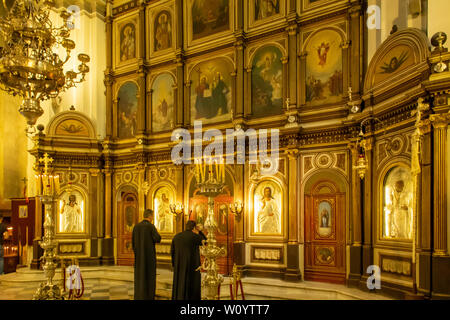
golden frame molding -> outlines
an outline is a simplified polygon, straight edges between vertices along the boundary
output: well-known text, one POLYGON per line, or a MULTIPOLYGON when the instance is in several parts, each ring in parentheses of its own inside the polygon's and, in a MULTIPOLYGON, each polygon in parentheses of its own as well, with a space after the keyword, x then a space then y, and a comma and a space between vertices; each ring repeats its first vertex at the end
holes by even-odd
MULTIPOLYGON (((177 193, 176 186, 172 182, 166 181, 160 181, 156 182, 152 181, 152 186, 148 193, 147 198, 147 207, 151 209, 156 213, 156 208, 154 208, 154 198, 156 193, 162 188, 168 188, 172 192, 173 198, 174 203, 170 203, 171 205, 177 203, 177 193)), ((168 237, 170 238, 174 236, 177 232, 177 221, 175 215, 172 218, 172 232, 162 231, 158 230, 158 231, 164 239, 168 237)))
MULTIPOLYGON (((244 196, 247 200, 247 204, 244 209, 245 223, 246 226, 245 231, 245 241, 269 243, 282 243, 288 240, 289 207, 288 196, 289 192, 288 185, 284 178, 278 173, 274 176, 262 176, 258 181, 248 182, 244 196), (282 208, 280 208, 281 228, 281 234, 263 234, 255 232, 254 219, 254 193, 257 187, 262 183, 268 181, 277 184, 282 193, 282 208)), ((246 164, 246 171, 248 175, 249 166, 246 164)))
POLYGON ((136 69, 139 62, 144 57, 140 57, 140 49, 142 44, 140 42, 140 30, 139 11, 136 10, 120 16, 113 20, 113 51, 112 57, 113 63, 113 70, 121 73, 129 71, 136 69), (120 48, 121 44, 120 39, 121 28, 130 23, 134 25, 135 29, 135 58, 121 62, 120 59, 120 48))
POLYGON ((184 10, 183 9, 184 24, 183 29, 185 41, 185 49, 190 52, 192 48, 196 51, 203 51, 207 48, 211 48, 217 46, 217 43, 232 42, 234 41, 234 34, 236 23, 235 19, 237 10, 237 2, 240 0, 229 0, 229 26, 228 30, 220 32, 194 40, 193 37, 192 10, 192 5, 195 0, 183 0, 184 10))
POLYGON ((255 3, 256 0, 248 0, 244 6, 244 22, 245 28, 244 26, 245 31, 250 33, 257 32, 262 29, 272 28, 277 25, 282 25, 286 23, 285 18, 287 14, 288 2, 290 0, 280 0, 280 13, 274 15, 260 20, 255 20, 256 8, 255 3))
POLYGON ((174 57, 177 39, 178 21, 176 18, 176 14, 178 14, 178 9, 175 4, 175 0, 169 0, 164 2, 158 2, 150 4, 146 9, 146 32, 146 47, 147 55, 146 59, 149 60, 151 64, 161 61, 169 60, 174 57), (171 15, 171 32, 172 40, 171 47, 160 51, 156 51, 154 47, 155 40, 154 37, 155 32, 154 28, 155 24, 155 19, 162 11, 168 11, 171 15))
POLYGON ((334 109, 342 107, 348 110, 348 106, 344 103, 346 100, 346 93, 347 89, 350 85, 350 79, 349 75, 351 70, 350 61, 351 63, 349 47, 350 46, 349 33, 349 22, 345 17, 339 16, 340 17, 333 18, 306 26, 300 30, 298 38, 298 55, 297 78, 298 102, 299 107, 304 111, 311 111, 315 113, 320 112, 327 112, 330 108, 334 110, 334 109), (312 38, 316 35, 326 30, 337 32, 341 37, 339 45, 342 51, 343 92, 340 100, 336 102, 329 102, 324 104, 314 105, 308 105, 306 102, 306 83, 307 61, 308 52, 306 50, 312 38))
POLYGON ((372 225, 375 236, 374 246, 378 247, 397 248, 401 248, 405 250, 411 250, 413 241, 405 239, 394 239, 384 238, 382 234, 383 226, 383 189, 384 181, 388 173, 393 169, 397 167, 402 167, 408 170, 411 170, 410 157, 401 155, 390 157, 389 161, 385 162, 384 166, 377 170, 374 169, 377 175, 375 180, 376 184, 374 187, 376 191, 374 198, 374 204, 375 208, 374 212, 375 218, 373 221, 377 222, 372 225))

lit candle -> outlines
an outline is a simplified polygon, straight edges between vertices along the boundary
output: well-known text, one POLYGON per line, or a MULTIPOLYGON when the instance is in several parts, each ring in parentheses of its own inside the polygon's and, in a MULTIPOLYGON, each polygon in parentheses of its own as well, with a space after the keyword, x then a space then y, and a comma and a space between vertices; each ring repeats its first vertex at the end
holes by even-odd
POLYGON ((222 159, 221 167, 222 179, 222 183, 225 183, 225 162, 223 158, 222 159))
POLYGON ((48 189, 48 184, 49 184, 48 180, 48 176, 44 174, 42 177, 43 189, 43 193, 46 194, 47 194, 49 190, 48 189))
POLYGON ((219 182, 220 180, 220 175, 219 166, 219 162, 216 158, 215 162, 216 164, 216 181, 219 182))
POLYGON ((212 177, 212 159, 210 156, 209 161, 209 168, 208 179, 211 179, 212 177))
POLYGON ((55 192, 58 193, 60 192, 60 183, 59 176, 55 176, 54 179, 55 177, 55 192))
POLYGON ((49 177, 49 182, 50 194, 53 194, 54 192, 54 177, 52 176, 49 177))
POLYGON ((35 177, 36 181, 36 191, 37 195, 41 195, 41 190, 42 192, 41 185, 42 187, 41 181, 41 177, 40 175, 36 175, 35 177))

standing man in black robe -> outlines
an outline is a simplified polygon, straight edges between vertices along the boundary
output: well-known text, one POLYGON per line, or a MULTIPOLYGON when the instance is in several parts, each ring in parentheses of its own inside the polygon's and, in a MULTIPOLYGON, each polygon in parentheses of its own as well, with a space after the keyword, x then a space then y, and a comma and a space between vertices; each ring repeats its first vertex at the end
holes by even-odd
POLYGON ((144 215, 144 220, 134 227, 132 237, 132 244, 135 255, 134 286, 134 300, 155 300, 156 283, 156 255, 155 244, 161 242, 161 237, 156 228, 152 223, 154 215, 153 210, 145 210, 144 215))
POLYGON ((201 266, 200 257, 199 246, 201 246, 203 240, 206 240, 206 236, 201 232, 202 226, 197 226, 195 221, 188 221, 186 225, 186 230, 176 235, 173 239, 171 247, 172 263, 173 270, 174 272, 173 277, 172 300, 201 300, 201 272, 197 269, 201 266))

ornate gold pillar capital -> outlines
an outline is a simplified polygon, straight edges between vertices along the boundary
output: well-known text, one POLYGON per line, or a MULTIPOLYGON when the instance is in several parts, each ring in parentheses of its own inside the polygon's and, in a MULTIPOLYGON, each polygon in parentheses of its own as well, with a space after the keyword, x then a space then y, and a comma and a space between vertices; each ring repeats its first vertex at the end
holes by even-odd
POLYGON ((364 139, 361 143, 362 148, 363 147, 366 152, 368 151, 372 151, 374 146, 374 139, 372 138, 366 138, 368 139, 364 139))
POLYGON ((290 161, 291 160, 297 160, 299 156, 300 152, 297 148, 292 148, 287 150, 286 149, 286 153, 290 161))
POLYGON ((446 129, 448 126, 450 122, 450 114, 446 113, 447 114, 434 114, 430 116, 430 120, 433 125, 434 128, 437 129, 446 129))

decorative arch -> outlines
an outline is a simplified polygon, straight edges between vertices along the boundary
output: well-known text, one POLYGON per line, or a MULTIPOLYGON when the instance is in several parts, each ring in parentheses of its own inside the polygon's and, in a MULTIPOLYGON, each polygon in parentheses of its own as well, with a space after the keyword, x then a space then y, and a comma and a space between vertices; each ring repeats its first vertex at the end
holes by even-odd
POLYGON ((192 79, 194 75, 193 74, 198 66, 206 62, 210 62, 214 60, 223 60, 227 62, 231 68, 230 67, 231 72, 234 72, 236 67, 235 65, 235 61, 231 58, 230 57, 225 55, 221 55, 221 56, 212 57, 208 59, 203 61, 199 61, 193 64, 190 68, 190 70, 188 74, 188 80, 192 81, 192 79))
POLYGON ((395 88, 399 83, 406 83, 410 80, 416 78, 421 77, 423 73, 429 72, 428 59, 430 55, 430 49, 429 41, 425 33, 418 29, 410 28, 395 33, 389 36, 385 42, 379 48, 370 62, 364 84, 364 95, 375 94, 383 89, 395 88))
POLYGON ((47 132, 48 137, 69 137, 73 139, 96 139, 96 133, 95 128, 91 120, 84 114, 80 112, 73 110, 68 110, 60 113, 56 115, 50 120, 47 132))
POLYGON ((253 65, 253 61, 258 51, 267 47, 274 47, 278 48, 281 52, 282 54, 282 58, 288 57, 287 56, 288 54, 285 47, 281 44, 275 41, 270 41, 272 42, 268 42, 255 47, 253 49, 251 53, 248 58, 248 63, 247 67, 251 67, 253 65))
POLYGON ((329 30, 338 33, 340 36, 341 43, 348 41, 348 38, 346 32, 340 28, 336 26, 328 26, 314 31, 306 37, 305 41, 303 43, 301 52, 306 52, 309 44, 312 38, 321 32, 329 30))

